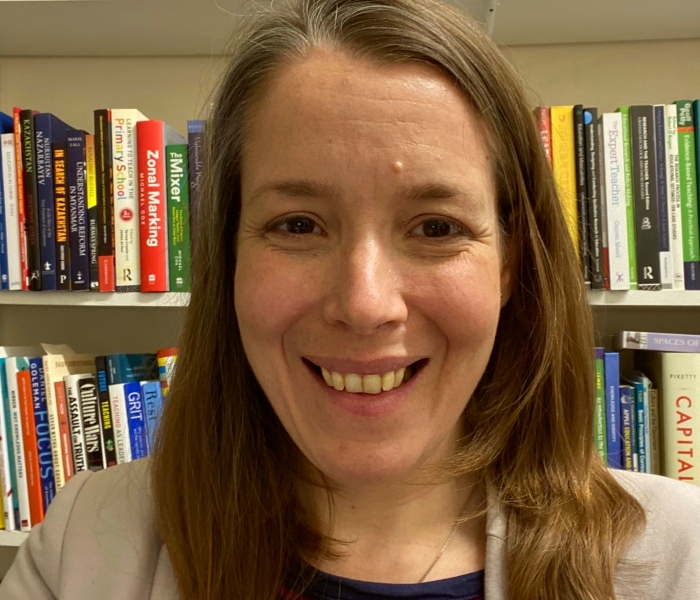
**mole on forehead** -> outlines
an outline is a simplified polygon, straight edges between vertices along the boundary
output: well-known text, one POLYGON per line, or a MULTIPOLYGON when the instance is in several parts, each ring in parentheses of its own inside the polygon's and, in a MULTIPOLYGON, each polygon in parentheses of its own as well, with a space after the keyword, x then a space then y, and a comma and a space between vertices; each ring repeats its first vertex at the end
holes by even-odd
POLYGON ((398 174, 403 170, 404 166, 402 162, 400 161, 394 161, 391 166, 392 169, 394 173, 398 174))

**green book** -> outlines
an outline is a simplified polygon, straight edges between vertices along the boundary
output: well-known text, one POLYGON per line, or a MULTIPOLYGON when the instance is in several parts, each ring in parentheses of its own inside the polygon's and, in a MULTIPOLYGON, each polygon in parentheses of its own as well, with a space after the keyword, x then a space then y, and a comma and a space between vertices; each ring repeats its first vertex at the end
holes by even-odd
POLYGON ((635 230, 634 211, 634 197, 632 175, 630 125, 629 106, 618 107, 617 112, 621 113, 622 119, 623 155, 623 164, 626 196, 625 197, 627 224, 628 255, 630 275, 630 290, 638 290, 637 269, 636 234, 635 230))
POLYGON ((169 288, 171 292, 189 292, 191 287, 191 275, 190 268, 191 258, 188 153, 188 144, 175 144, 166 146, 167 207, 168 221, 169 279, 169 288))
POLYGON ((693 103, 688 100, 675 101, 678 114, 678 136, 682 231, 685 286, 685 290, 700 290, 700 249, 698 211, 697 182, 694 121, 693 116, 693 103))
POLYGON ((607 464, 607 440, 606 417, 606 395, 605 384, 604 361, 604 348, 595 348, 595 401, 594 424, 594 442, 597 450, 603 459, 607 464))

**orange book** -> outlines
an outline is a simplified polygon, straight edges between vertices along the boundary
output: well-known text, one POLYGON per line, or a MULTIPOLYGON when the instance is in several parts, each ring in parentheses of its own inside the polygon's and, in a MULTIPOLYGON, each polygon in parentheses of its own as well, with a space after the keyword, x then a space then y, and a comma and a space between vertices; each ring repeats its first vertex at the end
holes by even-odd
POLYGON ((61 450, 61 459, 64 471, 65 482, 67 482, 75 473, 72 451, 72 441, 70 423, 70 417, 65 389, 65 385, 63 381, 56 381, 54 385, 56 407, 58 418, 58 427, 61 450))
POLYGON ((17 373, 17 380, 19 395, 19 401, 22 426, 22 432, 24 447, 28 494, 32 526, 42 522, 44 518, 44 513, 42 493, 42 485, 39 467, 38 447, 37 442, 33 403, 33 398, 31 382, 31 375, 29 370, 22 370, 17 373))

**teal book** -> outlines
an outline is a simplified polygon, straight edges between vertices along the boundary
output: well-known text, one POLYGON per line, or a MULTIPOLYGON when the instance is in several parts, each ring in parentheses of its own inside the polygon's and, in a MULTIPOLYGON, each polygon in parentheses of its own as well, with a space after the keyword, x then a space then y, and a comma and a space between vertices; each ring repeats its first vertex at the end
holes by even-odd
MULTIPOLYGON (((11 496, 13 512, 12 516, 14 525, 13 529, 19 529, 19 502, 17 492, 17 479, 15 465, 15 452, 13 438, 11 434, 12 421, 9 398, 5 366, 6 358, 0 358, 0 384, 2 392, 2 407, 7 434, 6 439, 8 452, 7 461, 9 464, 9 479, 11 486, 11 496)), ((6 529, 11 522, 6 514, 6 529)), ((9 490, 3 490, 7 494, 9 490)))

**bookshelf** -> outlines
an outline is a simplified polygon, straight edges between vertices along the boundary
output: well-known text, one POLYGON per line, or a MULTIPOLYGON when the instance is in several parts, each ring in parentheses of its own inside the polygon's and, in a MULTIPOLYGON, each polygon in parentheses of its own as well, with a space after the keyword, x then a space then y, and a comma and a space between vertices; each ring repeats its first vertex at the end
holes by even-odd
MULTIPOLYGON (((251 0, 152 0, 148 2, 109 0, 55 1, 0 0, 0 109, 7 113, 15 105, 53 112, 72 125, 93 131, 92 109, 105 106, 137 107, 148 117, 162 119, 182 131, 186 120, 204 115, 212 89, 225 62, 226 48, 238 15, 250 12, 251 0)), ((621 104, 663 102, 682 97, 700 98, 700 34, 700 3, 695 0, 672 0, 662 3, 651 0, 581 0, 575 3, 552 0, 518 0, 499 4, 494 0, 455 0, 483 22, 494 24, 493 35, 526 80, 532 95, 532 105, 584 103, 608 111, 621 104)), ((28 345, 42 342, 71 344, 77 351, 104 353, 117 349, 131 353, 175 345, 188 296, 176 294, 117 294, 0 292, 0 345, 28 345)), ((605 339, 619 329, 675 331, 700 334, 700 292, 592 292, 590 296, 599 337, 605 339)), ((4 573, 25 535, 0 531, 0 575, 4 573)))

